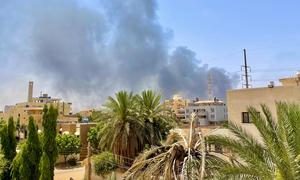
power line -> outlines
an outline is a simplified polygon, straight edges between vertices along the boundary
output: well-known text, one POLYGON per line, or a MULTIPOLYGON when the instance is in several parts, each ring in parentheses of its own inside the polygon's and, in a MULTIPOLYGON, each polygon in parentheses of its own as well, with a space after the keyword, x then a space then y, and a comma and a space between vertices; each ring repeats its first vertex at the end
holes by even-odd
MULTIPOLYGON (((255 69, 251 70, 251 73, 267 73, 286 72, 296 71, 300 71, 300 67, 298 68, 285 68, 269 69, 255 69)), ((232 73, 241 73, 245 71, 243 70, 238 70, 240 71, 229 72, 232 73)))
POLYGON ((278 72, 293 71, 299 71, 300 69, 300 67, 297 68, 293 67, 287 67, 289 68, 284 68, 270 69, 257 69, 252 71, 252 73, 257 73, 272 72, 278 72))

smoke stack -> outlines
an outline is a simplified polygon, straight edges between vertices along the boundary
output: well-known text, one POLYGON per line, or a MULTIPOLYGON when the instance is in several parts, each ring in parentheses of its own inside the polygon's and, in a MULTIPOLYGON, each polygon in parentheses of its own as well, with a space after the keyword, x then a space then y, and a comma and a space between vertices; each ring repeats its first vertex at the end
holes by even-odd
POLYGON ((31 81, 29 82, 28 91, 28 102, 32 102, 33 96, 33 81, 31 81))

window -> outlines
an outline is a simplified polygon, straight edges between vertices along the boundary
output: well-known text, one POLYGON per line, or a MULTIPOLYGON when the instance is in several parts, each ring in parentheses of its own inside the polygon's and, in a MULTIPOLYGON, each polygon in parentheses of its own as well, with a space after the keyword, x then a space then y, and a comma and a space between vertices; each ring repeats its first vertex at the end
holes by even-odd
POLYGON ((215 152, 220 153, 222 153, 222 149, 221 145, 217 144, 215 144, 215 152))
POLYGON ((215 118, 215 114, 211 114, 211 119, 214 120, 215 118))
POLYGON ((213 108, 211 108, 211 112, 214 112, 216 110, 213 108))
POLYGON ((205 109, 199 109, 199 112, 204 113, 205 111, 205 109))
POLYGON ((250 123, 250 121, 249 112, 242 112, 242 123, 250 123))

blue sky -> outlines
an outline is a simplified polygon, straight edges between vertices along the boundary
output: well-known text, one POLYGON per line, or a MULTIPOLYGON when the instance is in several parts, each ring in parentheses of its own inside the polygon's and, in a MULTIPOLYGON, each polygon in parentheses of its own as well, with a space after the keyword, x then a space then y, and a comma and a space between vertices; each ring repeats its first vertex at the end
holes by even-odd
POLYGON ((158 14, 160 23, 165 27, 173 31, 173 39, 171 43, 172 48, 181 45, 188 47, 197 53, 197 57, 211 66, 217 66, 222 67, 231 72, 235 72, 240 70, 240 66, 243 62, 242 48, 246 48, 247 50, 249 64, 253 71, 252 76, 254 86, 260 86, 266 83, 267 80, 274 80, 284 76, 292 76, 300 66, 299 59, 300 41, 300 20, 299 1, 275 1, 267 0, 263 1, 255 0, 246 0, 242 1, 230 0, 207 1, 199 0, 162 0, 158 2, 158 14), (270 72, 264 72, 266 68, 270 72))

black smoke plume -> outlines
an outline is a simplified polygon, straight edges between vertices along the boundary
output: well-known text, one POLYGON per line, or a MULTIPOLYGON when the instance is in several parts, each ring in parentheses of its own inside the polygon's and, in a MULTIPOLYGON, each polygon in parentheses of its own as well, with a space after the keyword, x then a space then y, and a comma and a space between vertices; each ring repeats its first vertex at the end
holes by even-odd
POLYGON ((215 67, 211 68, 207 65, 203 65, 194 52, 186 47, 178 47, 170 54, 169 43, 172 38, 172 32, 166 31, 158 21, 157 14, 157 2, 153 0, 113 0, 89 1, 89 5, 80 1, 70 0, 28 0, 24 1, 16 0, 2 0, 0 7, 0 59, 2 66, 0 70, 2 82, 0 86, 2 91, 1 104, 12 103, 20 99, 15 96, 26 96, 26 83, 31 79, 51 93, 73 102, 77 108, 93 106, 102 104, 108 95, 113 95, 115 91, 124 89, 137 92, 149 88, 159 91, 167 98, 171 97, 175 92, 191 98, 196 97, 207 98, 207 81, 208 73, 212 75, 214 95, 225 99, 225 91, 235 85, 236 77, 230 75, 223 69, 215 67))

